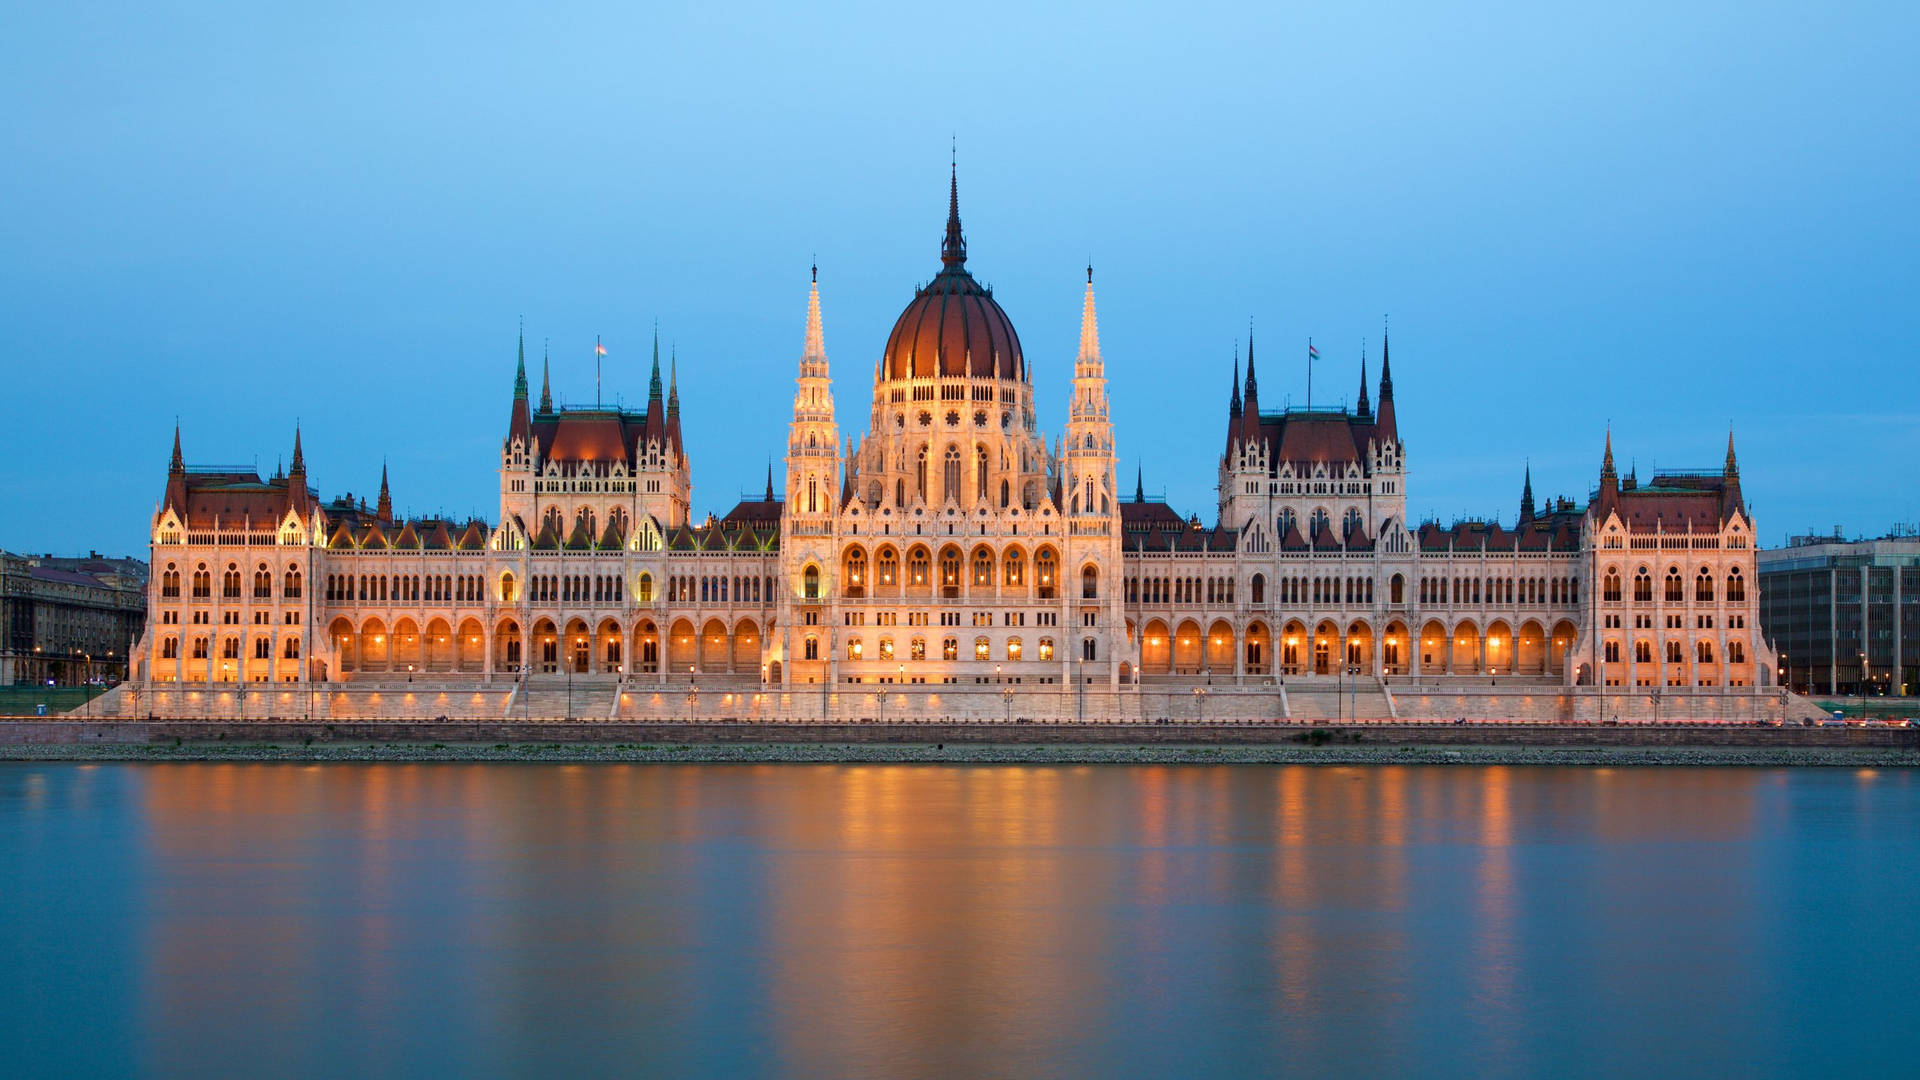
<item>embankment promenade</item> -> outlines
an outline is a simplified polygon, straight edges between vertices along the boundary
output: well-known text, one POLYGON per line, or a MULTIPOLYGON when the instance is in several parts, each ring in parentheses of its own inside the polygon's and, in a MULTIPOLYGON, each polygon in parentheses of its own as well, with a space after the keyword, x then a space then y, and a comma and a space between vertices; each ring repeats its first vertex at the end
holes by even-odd
POLYGON ((1528 765, 1920 766, 1920 729, 1871 726, 1824 727, 1706 724, 1622 725, 1507 724, 1298 724, 934 723, 785 724, 454 721, 369 721, 342 723, 299 721, 102 721, 34 719, 0 721, 0 760, 516 761, 1069 764, 1120 763, 1503 764, 1528 765))

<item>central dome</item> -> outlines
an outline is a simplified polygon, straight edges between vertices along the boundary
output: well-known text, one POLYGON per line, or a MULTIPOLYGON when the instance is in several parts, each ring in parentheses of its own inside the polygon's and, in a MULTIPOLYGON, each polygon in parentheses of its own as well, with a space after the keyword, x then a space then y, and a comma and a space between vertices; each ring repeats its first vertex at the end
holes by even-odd
POLYGON ((886 379, 953 377, 996 378, 1023 382, 1026 370, 1017 334, 1002 308, 965 268, 966 251, 957 211, 957 173, 950 189, 950 210, 942 252, 943 269, 927 286, 919 290, 897 320, 883 352, 883 372, 886 379))

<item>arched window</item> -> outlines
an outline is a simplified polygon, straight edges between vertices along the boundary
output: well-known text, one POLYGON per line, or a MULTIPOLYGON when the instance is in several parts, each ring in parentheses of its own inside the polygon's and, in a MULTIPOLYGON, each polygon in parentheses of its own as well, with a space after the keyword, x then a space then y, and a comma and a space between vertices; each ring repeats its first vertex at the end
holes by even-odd
POLYGON ((819 659, 819 647, 818 638, 810 636, 805 639, 803 649, 803 658, 807 660, 815 660, 819 659))
POLYGON ((986 661, 990 659, 990 640, 985 636, 978 636, 974 644, 974 658, 978 661, 986 661))
POLYGON ((296 660, 300 658, 300 643, 298 637, 290 637, 285 640, 283 650, 283 659, 296 660))
POLYGON ((161 594, 163 598, 177 598, 180 594, 180 576, 174 564, 169 563, 162 575, 161 594))
POLYGON ((956 661, 958 657, 958 642, 956 637, 948 637, 943 639, 942 646, 942 660, 947 661, 956 661))
POLYGON ((1325 509, 1321 508, 1313 511, 1310 521, 1310 526, 1308 534, 1309 538, 1316 536, 1329 527, 1330 517, 1325 509))
POLYGON ((1740 568, 1736 566, 1729 571, 1726 587, 1726 600, 1731 603, 1743 603, 1745 599, 1744 581, 1742 577, 1740 568))
POLYGON ((1292 509, 1288 508, 1281 510, 1276 520, 1277 535, 1283 540, 1294 526, 1296 518, 1292 509))
POLYGON ((1052 661, 1054 657, 1054 643, 1052 637, 1043 637, 1038 639, 1037 654, 1037 659, 1042 662, 1052 661))
POLYGON ((1264 603, 1265 580, 1263 574, 1254 574, 1250 583, 1250 590, 1251 602, 1256 605, 1264 603))
POLYGON ((1097 659, 1097 643, 1095 638, 1089 637, 1083 639, 1082 648, 1082 659, 1088 661, 1093 661, 1097 659))
POLYGON ((988 588, 992 586, 994 560, 991 552, 984 547, 975 550, 972 562, 972 585, 976 588, 988 588))
POLYGON ((880 550, 876 560, 876 570, 878 577, 878 584, 885 586, 893 586, 898 584, 898 557, 894 550, 890 547, 880 550))
POLYGON ((1390 580, 1390 604, 1397 605, 1404 603, 1405 581, 1402 575, 1396 573, 1390 580))
POLYGON ((925 548, 917 547, 910 551, 908 559, 908 573, 910 583, 916 586, 924 586, 928 584, 931 569, 929 555, 925 548))
POLYGON ((1362 521, 1362 516, 1358 508, 1349 508, 1344 517, 1342 531, 1343 538, 1351 541, 1361 529, 1362 521))
POLYGON ((866 595, 867 579, 866 573, 867 565, 867 558, 863 549, 857 546, 848 549, 845 559, 845 567, 846 579, 844 583, 844 594, 850 597, 862 597, 866 595))
POLYGON ((162 640, 161 659, 178 659, 178 638, 168 637, 162 640))
POLYGON ((257 564, 253 582, 253 599, 272 599, 272 576, 265 563, 257 564))
POLYGON ((1023 643, 1021 638, 1017 637, 1008 638, 1006 646, 1006 659, 1010 662, 1016 662, 1023 659, 1023 643))
POLYGON ((957 596, 960 584, 961 566, 961 557, 957 549, 949 548, 941 552, 940 565, 940 585, 946 596, 957 596))
POLYGON ((943 473, 943 500, 951 502, 959 502, 961 497, 961 455, 956 445, 950 445, 946 452, 943 473))
POLYGON ((1010 588, 1024 588, 1024 559, 1020 550, 1012 549, 1007 552, 1004 560, 1003 581, 1004 585, 1010 588))
POLYGON ((1057 558, 1051 548, 1043 548, 1036 556, 1036 583, 1039 599, 1054 599, 1057 585, 1057 558))
POLYGON ((303 576, 298 567, 290 564, 285 575, 283 593, 284 598, 291 599, 301 598, 303 594, 303 576))
POLYGON ((909 659, 916 661, 924 661, 926 657, 926 638, 916 636, 910 640, 910 652, 909 659))
POLYGON ((976 499, 982 501, 986 499, 990 489, 988 477, 989 465, 989 455, 987 449, 983 446, 978 446, 976 450, 976 499))
POLYGON ((1728 642, 1727 649, 1727 658, 1729 663, 1738 664, 1745 662, 1744 649, 1742 642, 1736 639, 1728 642))
POLYGON ((1680 663, 1684 662, 1683 652, 1681 643, 1678 639, 1666 642, 1666 661, 1672 663, 1680 663))
POLYGON ((1603 594, 1602 598, 1604 602, 1617 602, 1621 600, 1621 579, 1615 567, 1608 567, 1603 580, 1603 594))
POLYGON ((236 564, 230 563, 223 576, 223 598, 238 599, 241 595, 241 577, 236 564))
POLYGON ((1636 603, 1650 603, 1653 599, 1653 592, 1649 570, 1643 566, 1636 571, 1634 579, 1634 599, 1636 603))
POLYGON ((856 661, 861 659, 863 651, 863 644, 860 638, 854 637, 849 639, 847 646, 847 659, 856 661))
POLYGON ((1647 664, 1653 662, 1653 651, 1651 642, 1646 640, 1635 641, 1635 658, 1637 663, 1647 664))
POLYGON ((502 603, 511 604, 515 602, 515 577, 510 571, 502 574, 500 581, 500 599, 502 603))
POLYGON ((205 563, 201 563, 192 576, 192 597, 199 599, 210 598, 211 578, 210 571, 205 563))
POLYGON ((808 565, 803 572, 803 598, 810 600, 816 600, 820 598, 820 575, 818 567, 814 565, 808 565))
POLYGON ((1671 567, 1665 581, 1664 596, 1665 602, 1676 603, 1684 602, 1684 585, 1677 567, 1671 567))
POLYGON ((1099 576, 1097 568, 1090 564, 1083 568, 1082 575, 1082 599, 1096 599, 1098 595, 1098 580, 1099 576))
POLYGON ((1708 567, 1701 567, 1696 580, 1696 602, 1703 603, 1711 603, 1714 598, 1714 579, 1708 567))
POLYGON ((879 639, 878 659, 882 661, 890 661, 894 659, 894 646, 893 639, 889 636, 884 636, 879 639))
POLYGON ((1000 507, 1003 509, 1008 508, 1010 504, 1010 484, 1008 480, 1003 479, 1000 486, 1000 507))
POLYGON ((1712 642, 1708 640, 1697 641, 1696 652, 1698 663, 1712 663, 1714 655, 1712 642))
POLYGON ((928 448, 923 446, 918 450, 916 466, 916 494, 923 501, 927 500, 928 471, 928 448))
POLYGON ((650 573, 643 572, 639 577, 636 589, 638 603, 653 603, 653 580, 650 573))

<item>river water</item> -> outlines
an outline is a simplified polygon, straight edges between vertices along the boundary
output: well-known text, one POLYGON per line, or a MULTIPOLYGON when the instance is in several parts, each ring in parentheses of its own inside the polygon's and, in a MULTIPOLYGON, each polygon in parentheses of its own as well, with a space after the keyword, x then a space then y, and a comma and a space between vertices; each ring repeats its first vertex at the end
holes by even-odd
POLYGON ((0 765, 0 1070, 10 1075, 381 1075, 1204 1076, 1319 1072, 1453 1076, 1912 1075, 1920 1041, 1920 776, 1913 771, 1408 767, 12 764, 0 765))

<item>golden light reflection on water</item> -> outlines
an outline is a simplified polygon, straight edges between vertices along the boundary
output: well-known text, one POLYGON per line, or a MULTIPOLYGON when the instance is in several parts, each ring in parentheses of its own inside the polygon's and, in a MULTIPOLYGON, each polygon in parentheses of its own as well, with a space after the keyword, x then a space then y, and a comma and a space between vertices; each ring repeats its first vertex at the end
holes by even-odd
POLYGON ((426 971, 454 972, 443 1005, 471 1023, 506 1032, 580 1017, 630 1026, 665 1052, 725 1014, 740 1027, 735 1053, 762 1052, 798 1073, 979 1075, 1070 1054, 1088 1033, 1203 1022, 1214 1002, 1253 1004, 1267 1019, 1241 1033, 1255 1060, 1313 1059, 1346 1035, 1302 1019, 1366 1011, 1384 1055, 1418 1041, 1414 1008, 1437 973, 1469 994, 1493 1053, 1509 1055, 1533 962, 1520 943, 1528 889, 1517 853, 1528 836, 1610 843, 1722 842, 1751 834, 1764 773, 1462 768, 473 765, 272 766, 208 763, 141 770, 147 879, 142 998, 154 1031, 196 1026, 212 1014, 268 1029, 311 1024, 341 1008, 358 1028, 400 1040, 426 971))

